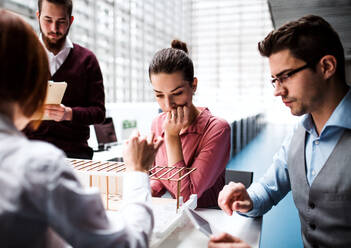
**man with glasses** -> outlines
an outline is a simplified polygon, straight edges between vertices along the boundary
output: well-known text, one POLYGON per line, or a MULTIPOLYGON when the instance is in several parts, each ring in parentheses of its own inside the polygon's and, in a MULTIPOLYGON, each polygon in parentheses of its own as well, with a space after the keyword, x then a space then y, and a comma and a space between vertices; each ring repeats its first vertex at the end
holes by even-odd
POLYGON ((69 31, 74 19, 72 15, 72 0, 38 0, 38 9, 37 16, 41 33, 40 37, 48 55, 51 75, 50 80, 57 82, 67 81, 67 88, 61 105, 46 105, 45 110, 47 116, 52 120, 43 122, 37 131, 33 131, 30 126, 23 132, 31 139, 43 140, 51 143, 64 151, 68 157, 74 158, 91 159, 93 155, 93 150, 89 147, 87 142, 90 132, 89 125, 100 123, 104 122, 105 114, 105 100, 102 74, 97 60, 94 54, 87 49, 77 44, 71 42, 68 36, 69 31))
MULTIPOLYGON (((298 116, 304 115, 301 122, 285 140, 278 153, 274 156, 272 165, 261 179, 246 190, 242 184, 232 182, 224 187, 219 196, 218 202, 220 207, 230 216, 234 210, 252 217, 262 215, 268 211, 282 199, 291 189, 294 201, 299 213, 304 247, 351 247, 351 143, 351 93, 345 78, 345 63, 343 47, 337 34, 331 26, 321 17, 309 15, 284 25, 277 30, 272 31, 258 46, 261 55, 268 57, 272 76, 272 81, 275 96, 280 96, 284 104, 290 108, 292 114, 298 116)), ((220 247, 226 242, 232 242, 234 247, 245 244, 229 235, 222 235, 211 239, 208 247, 220 247)))

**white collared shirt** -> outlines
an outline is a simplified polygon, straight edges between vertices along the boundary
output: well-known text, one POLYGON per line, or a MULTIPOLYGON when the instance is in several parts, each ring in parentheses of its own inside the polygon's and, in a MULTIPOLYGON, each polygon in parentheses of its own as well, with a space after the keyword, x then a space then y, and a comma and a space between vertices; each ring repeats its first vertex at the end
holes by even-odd
POLYGON ((51 75, 54 75, 58 69, 59 69, 66 59, 70 51, 73 47, 73 44, 67 35, 65 43, 61 51, 56 55, 55 55, 50 51, 46 48, 42 39, 42 35, 40 35, 40 39, 43 44, 45 49, 47 53, 49 62, 50 70, 51 75))

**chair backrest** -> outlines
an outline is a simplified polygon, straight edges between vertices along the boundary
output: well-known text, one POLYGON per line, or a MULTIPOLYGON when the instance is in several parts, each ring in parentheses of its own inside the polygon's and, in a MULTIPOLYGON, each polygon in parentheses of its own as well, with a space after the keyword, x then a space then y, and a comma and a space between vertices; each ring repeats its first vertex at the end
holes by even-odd
POLYGON ((235 182, 240 182, 244 184, 247 189, 251 184, 253 179, 253 172, 249 171, 243 171, 233 170, 227 169, 225 172, 225 184, 227 184, 232 181, 235 182))

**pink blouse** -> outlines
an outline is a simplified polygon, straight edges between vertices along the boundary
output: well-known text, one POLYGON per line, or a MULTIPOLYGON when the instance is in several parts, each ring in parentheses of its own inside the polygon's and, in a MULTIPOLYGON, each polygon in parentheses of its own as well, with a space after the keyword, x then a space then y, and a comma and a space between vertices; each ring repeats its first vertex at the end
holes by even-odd
MULTIPOLYGON (((181 191, 180 195, 183 196, 184 202, 188 200, 191 194, 197 194, 198 198, 198 207, 206 207, 217 206, 217 198, 225 183, 225 168, 228 162, 230 154, 230 126, 226 121, 217 117, 213 116, 207 108, 199 108, 201 112, 194 122, 180 135, 184 160, 178 162, 169 166, 196 168, 196 170, 188 176, 183 179, 181 183, 181 191)), ((160 196, 164 194, 167 189, 175 199, 177 189, 177 183, 173 181, 157 180, 151 180, 151 185, 153 196, 160 196)), ((164 136, 164 130, 161 128, 166 117, 166 113, 162 113, 154 119, 151 129, 158 136, 164 136)), ((156 156, 155 165, 162 166, 168 166, 168 162, 165 144, 162 144, 156 156)))

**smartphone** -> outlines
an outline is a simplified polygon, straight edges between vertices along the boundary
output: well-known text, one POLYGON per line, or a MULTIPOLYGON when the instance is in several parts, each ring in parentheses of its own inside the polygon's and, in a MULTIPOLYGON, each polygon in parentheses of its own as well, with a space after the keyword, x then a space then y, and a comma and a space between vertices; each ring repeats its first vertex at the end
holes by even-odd
POLYGON ((186 208, 185 211, 188 217, 189 217, 196 229, 200 230, 203 233, 208 237, 213 233, 211 228, 209 222, 198 214, 193 210, 189 208, 186 208))
POLYGON ((67 83, 65 82, 56 82, 50 81, 48 82, 47 93, 45 103, 46 104, 60 104, 64 95, 67 85, 67 83))

